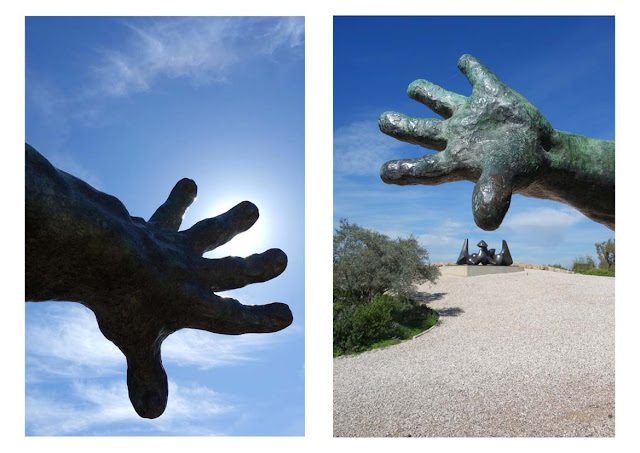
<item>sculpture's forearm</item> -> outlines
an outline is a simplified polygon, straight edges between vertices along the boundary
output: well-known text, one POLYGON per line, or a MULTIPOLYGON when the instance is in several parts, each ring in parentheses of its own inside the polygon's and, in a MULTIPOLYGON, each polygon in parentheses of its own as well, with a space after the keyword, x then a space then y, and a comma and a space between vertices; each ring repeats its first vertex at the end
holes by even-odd
POLYGON ((123 220, 129 218, 126 208, 115 198, 96 190, 77 178, 58 170, 31 146, 26 145, 25 166, 25 212, 26 234, 25 250, 26 266, 26 299, 34 301, 51 300, 80 300, 86 287, 92 284, 93 279, 109 277, 92 275, 89 269, 92 261, 108 259, 98 246, 106 241, 118 243, 117 238, 125 239, 123 220))
POLYGON ((519 192, 527 196, 557 200, 572 206, 591 219, 612 229, 615 229, 615 142, 611 141, 594 139, 579 135, 555 130, 551 140, 551 147, 548 153, 548 166, 530 186, 519 192))

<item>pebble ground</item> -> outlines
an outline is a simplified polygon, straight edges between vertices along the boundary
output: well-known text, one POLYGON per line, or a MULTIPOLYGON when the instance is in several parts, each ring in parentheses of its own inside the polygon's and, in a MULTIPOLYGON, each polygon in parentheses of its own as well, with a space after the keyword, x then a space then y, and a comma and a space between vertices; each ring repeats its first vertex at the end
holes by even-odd
POLYGON ((427 295, 428 305, 441 313, 440 323, 418 338, 382 349, 334 359, 334 436, 381 437, 391 436, 414 437, 614 437, 614 278, 557 273, 528 269, 520 273, 469 277, 441 276, 436 285, 423 285, 419 290, 427 295))

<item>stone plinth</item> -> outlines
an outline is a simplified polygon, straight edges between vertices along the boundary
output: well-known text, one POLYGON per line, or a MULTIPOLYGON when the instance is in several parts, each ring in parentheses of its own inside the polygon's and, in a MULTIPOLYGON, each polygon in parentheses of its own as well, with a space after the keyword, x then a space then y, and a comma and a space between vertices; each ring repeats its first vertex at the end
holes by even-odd
POLYGON ((455 265, 453 266, 444 266, 440 267, 440 270, 443 275, 451 275, 464 277, 468 277, 484 275, 502 274, 525 271, 523 267, 515 266, 496 266, 474 265, 455 265))

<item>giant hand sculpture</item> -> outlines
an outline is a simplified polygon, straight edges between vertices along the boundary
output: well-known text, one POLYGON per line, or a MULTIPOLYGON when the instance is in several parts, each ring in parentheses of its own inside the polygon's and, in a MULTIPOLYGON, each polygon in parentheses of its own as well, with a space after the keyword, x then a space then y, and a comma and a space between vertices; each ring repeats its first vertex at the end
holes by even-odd
POLYGON ((494 230, 499 227, 509 207, 512 193, 518 193, 530 197, 555 200, 571 205, 591 219, 614 230, 615 222, 615 146, 613 141, 598 140, 553 129, 545 117, 529 101, 500 81, 494 73, 471 55, 463 55, 457 64, 474 88, 470 97, 451 92, 425 80, 416 80, 408 87, 408 95, 442 116, 445 120, 413 118, 394 112, 384 112, 379 119, 379 126, 382 132, 403 141, 439 151, 419 158, 390 161, 381 167, 381 177, 385 183, 404 185, 416 184, 435 185, 453 181, 468 180, 476 183, 472 198, 472 209, 476 225, 485 230, 494 230))
POLYGON ((200 221, 186 231, 178 231, 184 214, 196 197, 196 183, 186 178, 178 182, 165 202, 148 221, 130 215, 122 203, 114 197, 98 191, 79 179, 55 168, 31 146, 26 145, 26 300, 31 301, 59 300, 80 302, 94 312, 100 329, 126 356, 129 397, 137 413, 142 417, 153 418, 160 416, 166 407, 168 395, 167 377, 162 365, 160 351, 163 340, 178 329, 191 328, 222 334, 262 333, 279 331, 292 323, 290 307, 280 302, 259 306, 246 306, 233 299, 218 296, 213 292, 240 288, 248 284, 267 281, 281 274, 287 266, 287 256, 278 248, 244 258, 205 259, 201 255, 227 242, 253 225, 258 217, 258 208, 246 200, 220 216, 200 221))

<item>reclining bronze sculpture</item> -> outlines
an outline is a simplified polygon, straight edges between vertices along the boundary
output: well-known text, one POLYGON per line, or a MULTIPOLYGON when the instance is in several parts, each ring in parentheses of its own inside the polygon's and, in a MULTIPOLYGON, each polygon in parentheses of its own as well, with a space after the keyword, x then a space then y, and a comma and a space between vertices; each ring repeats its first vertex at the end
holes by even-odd
POLYGON ((502 249, 500 253, 496 255, 495 253, 495 249, 489 249, 486 243, 482 240, 477 244, 480 248, 479 252, 469 255, 468 248, 468 239, 465 239, 459 256, 456 262, 457 265, 480 265, 510 266, 513 262, 508 246, 505 240, 502 240, 502 249))

